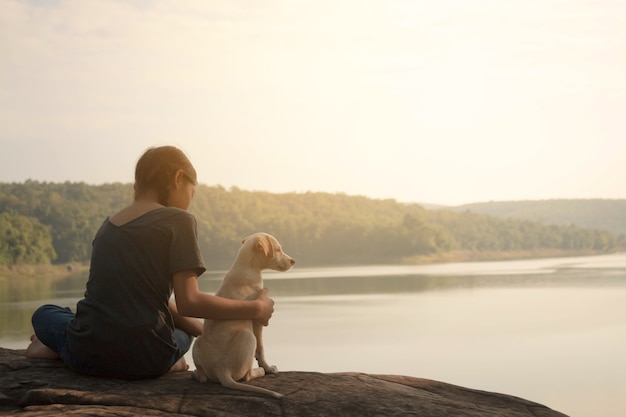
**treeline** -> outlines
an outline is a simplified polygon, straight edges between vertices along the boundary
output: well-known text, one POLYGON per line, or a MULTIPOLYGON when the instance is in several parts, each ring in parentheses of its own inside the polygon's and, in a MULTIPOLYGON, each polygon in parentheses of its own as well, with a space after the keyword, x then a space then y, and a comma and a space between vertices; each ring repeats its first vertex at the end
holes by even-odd
MULTIPOLYGON (((379 200, 358 196, 312 192, 278 194, 200 185, 190 211, 197 217, 200 246, 209 268, 225 268, 230 264, 243 237, 258 231, 274 234, 282 243, 286 251, 306 265, 394 263, 407 258, 459 250, 474 251, 529 251, 545 249, 610 251, 624 244, 611 233, 572 226, 544 225, 538 222, 505 219, 468 212, 455 212, 448 210, 427 210, 418 205, 403 204, 393 200, 379 200)), ((119 183, 94 186, 81 183, 51 183, 28 181, 24 183, 0 184, 0 265, 23 263, 64 263, 88 260, 94 234, 107 216, 128 204, 132 198, 132 185, 119 183)))

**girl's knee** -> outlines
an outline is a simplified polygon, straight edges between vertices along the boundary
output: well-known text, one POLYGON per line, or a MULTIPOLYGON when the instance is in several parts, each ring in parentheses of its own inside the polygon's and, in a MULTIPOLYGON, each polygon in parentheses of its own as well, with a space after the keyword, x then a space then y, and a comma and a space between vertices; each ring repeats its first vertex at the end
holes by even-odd
POLYGON ((36 329, 39 327, 39 323, 42 323, 49 315, 52 309, 53 305, 48 304, 38 307, 33 313, 31 319, 32 324, 34 329, 36 329))
POLYGON ((33 314, 31 320, 31 321, 36 334, 39 329, 49 329, 59 327, 64 327, 73 319, 74 315, 68 307, 62 307, 50 304, 45 304, 36 309, 33 314))

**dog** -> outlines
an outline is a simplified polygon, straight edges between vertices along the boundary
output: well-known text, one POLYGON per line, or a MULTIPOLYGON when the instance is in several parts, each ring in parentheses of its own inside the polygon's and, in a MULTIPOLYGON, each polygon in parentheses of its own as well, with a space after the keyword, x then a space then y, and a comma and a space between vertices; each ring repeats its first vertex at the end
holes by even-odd
MULTIPOLYGON (((242 380, 246 382, 264 375, 278 373, 277 367, 266 362, 262 337, 262 325, 249 320, 213 320, 205 319, 202 334, 196 340, 192 350, 192 355, 196 368, 194 375, 197 380, 203 383, 207 381, 217 382, 228 388, 262 394, 281 399, 282 394, 267 389, 238 382, 242 380), (253 362, 256 357, 259 367, 253 369, 253 362)), ((284 252, 275 237, 265 233, 256 233, 244 239, 231 268, 227 272, 216 295, 222 297, 241 300, 254 300, 263 286, 261 271, 267 269, 287 271, 295 264, 295 260, 284 252)))

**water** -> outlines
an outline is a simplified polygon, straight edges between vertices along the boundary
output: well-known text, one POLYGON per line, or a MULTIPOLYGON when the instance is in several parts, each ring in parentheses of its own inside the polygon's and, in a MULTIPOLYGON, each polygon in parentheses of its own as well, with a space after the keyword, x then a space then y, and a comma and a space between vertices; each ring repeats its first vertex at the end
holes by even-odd
MULTIPOLYGON (((572 417, 621 417, 626 415, 626 363, 623 358, 626 351, 626 253, 607 256, 412 266, 379 266, 305 269, 299 268, 283 273, 265 272, 265 283, 276 302, 276 312, 264 336, 268 360, 282 371, 294 370, 325 372, 357 371, 370 373, 399 374, 438 380, 477 389, 506 393, 541 403, 572 417)), ((0 346, 25 349, 31 332, 29 321, 31 312, 45 301, 73 307, 84 291, 84 277, 74 278, 64 282, 41 286, 0 298, 0 346)), ((223 271, 204 274, 199 283, 204 291, 213 292, 218 288, 223 271)))

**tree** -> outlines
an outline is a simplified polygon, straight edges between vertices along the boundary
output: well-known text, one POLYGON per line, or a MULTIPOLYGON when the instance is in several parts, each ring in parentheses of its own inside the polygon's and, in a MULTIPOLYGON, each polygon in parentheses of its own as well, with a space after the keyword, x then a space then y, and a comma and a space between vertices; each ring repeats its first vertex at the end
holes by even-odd
POLYGON ((56 253, 52 245, 52 240, 47 227, 43 225, 36 219, 20 215, 13 215, 5 212, 0 214, 0 265, 33 264, 38 264, 49 263, 56 258, 56 253))

